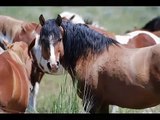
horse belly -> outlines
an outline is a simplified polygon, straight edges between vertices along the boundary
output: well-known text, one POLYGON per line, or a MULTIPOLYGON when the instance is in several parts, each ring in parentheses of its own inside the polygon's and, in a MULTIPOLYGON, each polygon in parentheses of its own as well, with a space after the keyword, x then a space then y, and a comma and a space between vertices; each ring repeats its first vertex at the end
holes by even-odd
POLYGON ((154 91, 150 91, 142 87, 138 86, 129 85, 127 86, 121 86, 108 89, 108 92, 105 94, 109 94, 107 96, 107 102, 108 100, 111 104, 120 106, 121 107, 136 109, 142 109, 155 106, 159 104, 160 104, 160 95, 155 94, 154 91))

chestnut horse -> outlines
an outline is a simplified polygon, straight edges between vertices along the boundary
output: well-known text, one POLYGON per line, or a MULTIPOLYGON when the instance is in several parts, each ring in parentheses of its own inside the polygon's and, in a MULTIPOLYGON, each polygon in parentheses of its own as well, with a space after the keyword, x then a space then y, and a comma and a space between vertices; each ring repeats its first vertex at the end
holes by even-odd
MULTIPOLYGON (((51 68, 53 62, 49 62, 43 59, 42 55, 41 54, 41 46, 39 46, 39 34, 41 27, 42 26, 36 23, 23 21, 22 20, 18 20, 14 18, 7 16, 2 16, 1 14, 0 19, 0 45, 4 50, 5 48, 2 43, 2 40, 6 39, 9 43, 13 43, 17 41, 23 41, 29 44, 35 39, 36 39, 35 44, 32 50, 32 55, 34 60, 33 60, 31 76, 31 81, 33 88, 31 91, 30 96, 29 109, 36 111, 36 97, 38 93, 39 87, 40 82, 44 74, 45 73, 52 74, 56 72, 49 68, 51 68)), ((55 64, 57 64, 56 62, 55 64)))
POLYGON ((74 24, 69 21, 63 20, 60 15, 55 19, 50 19, 46 21, 42 15, 41 15, 39 19, 42 26, 40 34, 40 44, 42 47, 42 55, 44 59, 49 60, 51 52, 55 55, 55 61, 60 61, 63 67, 68 71, 72 78, 74 84, 75 79, 78 81, 77 88, 77 93, 81 99, 82 99, 85 111, 92 113, 97 113, 108 112, 109 105, 116 105, 122 107, 136 109, 142 109, 154 106, 160 104, 160 73, 160 52, 160 44, 142 48, 136 48, 134 49, 126 47, 115 40, 105 36, 91 29, 85 25, 81 24, 74 24))
POLYGON ((32 60, 33 60, 30 52, 34 44, 34 42, 33 40, 29 47, 25 42, 21 41, 22 42, 16 42, 12 44, 7 46, 8 49, 3 52, 0 56, 0 66, 1 64, 0 71, 0 95, 0 110, 1 112, 18 113, 25 112, 29 102, 29 96, 31 87, 30 78, 32 66, 32 60))

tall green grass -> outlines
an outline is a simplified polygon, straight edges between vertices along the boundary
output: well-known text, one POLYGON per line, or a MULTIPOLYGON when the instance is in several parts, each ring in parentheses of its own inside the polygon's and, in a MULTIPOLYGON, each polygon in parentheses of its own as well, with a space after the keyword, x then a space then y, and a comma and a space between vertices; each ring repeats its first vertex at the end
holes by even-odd
POLYGON ((67 79, 68 74, 65 74, 63 79, 64 79, 61 85, 60 86, 59 94, 57 96, 51 95, 43 101, 40 101, 38 108, 38 112, 56 113, 79 113, 81 112, 83 108, 82 107, 81 101, 78 97, 77 94, 76 90, 77 92, 77 84, 76 82, 74 87, 72 84, 72 82, 68 79, 67 79))

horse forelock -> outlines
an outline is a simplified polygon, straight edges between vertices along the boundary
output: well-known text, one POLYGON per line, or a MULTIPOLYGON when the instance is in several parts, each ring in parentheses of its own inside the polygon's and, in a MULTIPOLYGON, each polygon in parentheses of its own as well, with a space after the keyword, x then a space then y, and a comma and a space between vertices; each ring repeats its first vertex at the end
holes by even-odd
POLYGON ((55 43, 59 40, 60 36, 61 36, 59 27, 57 25, 55 22, 56 21, 48 20, 47 19, 46 23, 42 28, 40 33, 40 37, 39 44, 43 44, 48 48, 50 49, 50 43, 54 44, 55 43), (54 39, 54 41, 51 40, 54 39), (43 32, 43 36, 42 34, 43 32))

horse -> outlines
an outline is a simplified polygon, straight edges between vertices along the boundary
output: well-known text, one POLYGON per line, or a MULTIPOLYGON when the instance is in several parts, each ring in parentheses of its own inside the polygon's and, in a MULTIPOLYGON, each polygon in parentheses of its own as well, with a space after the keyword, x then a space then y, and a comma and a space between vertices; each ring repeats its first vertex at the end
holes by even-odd
POLYGON ((152 33, 148 31, 140 30, 136 30, 123 35, 118 35, 103 28, 98 26, 92 25, 94 24, 91 24, 95 22, 89 22, 89 23, 84 20, 86 19, 84 19, 79 15, 75 13, 69 12, 64 12, 60 13, 60 14, 62 18, 62 19, 66 20, 70 20, 72 23, 77 24, 85 24, 92 29, 104 35, 105 36, 109 37, 113 39, 115 39, 119 42, 123 44, 125 44, 126 47, 133 48, 138 48, 145 47, 156 44, 160 43, 160 41, 158 37, 159 34, 160 36, 160 32, 156 32, 152 33))
POLYGON ((11 44, 5 42, 6 45, 4 46, 7 46, 7 50, 0 54, 0 65, 1 63, 0 72, 0 110, 1 112, 14 113, 24 113, 28 105, 29 101, 29 96, 31 87, 30 78, 31 71, 32 67, 32 61, 33 59, 31 55, 31 50, 33 46, 35 41, 32 41, 29 46, 24 42, 22 41, 18 42, 11 44))
POLYGON ((107 37, 109 37, 116 40, 120 43, 125 45, 126 47, 131 48, 138 48, 145 47, 153 45, 158 44, 160 43, 160 38, 159 40, 158 34, 160 34, 160 32, 157 31, 157 32, 152 33, 147 31, 139 30, 134 31, 123 35, 119 35, 109 31, 107 31, 103 29, 95 27, 91 25, 86 25, 90 28, 98 32, 107 37))
POLYGON ((42 55, 46 60, 50 60, 50 55, 54 50, 55 61, 59 61, 62 65, 68 72, 72 78, 73 83, 77 80, 77 95, 81 98, 83 102, 84 110, 90 113, 109 113, 109 105, 116 105, 122 107, 134 109, 142 109, 154 106, 160 104, 160 80, 159 82, 160 76, 160 52, 160 44, 153 45, 148 47, 138 48, 128 48, 121 44, 117 41, 101 34, 91 29, 83 24, 74 24, 69 21, 63 20, 59 14, 56 19, 51 19, 45 20, 43 16, 44 15, 40 15, 39 20, 42 26, 40 34, 40 44, 42 47, 42 55))
POLYGON ((35 44, 31 52, 34 60, 33 60, 32 64, 31 81, 33 88, 31 91, 30 96, 30 100, 28 108, 29 110, 33 110, 36 111, 36 99, 39 89, 39 85, 43 76, 45 73, 49 74, 53 74, 56 72, 51 69, 50 70, 52 64, 41 57, 41 48, 38 43, 39 43, 39 35, 41 27, 42 26, 38 24, 33 22, 28 22, 16 19, 12 17, 8 16, 1 15, 0 18, 0 44, 1 48, 6 49, 4 45, 3 47, 2 41, 6 39, 9 43, 13 43, 19 41, 23 41, 29 44, 35 39, 35 44))
POLYGON ((77 23, 80 24, 78 23, 91 25, 98 28, 104 29, 102 26, 101 28, 97 22, 93 22, 93 21, 87 18, 83 19, 79 14, 72 12, 64 11, 60 13, 60 16, 64 19, 70 20, 72 23, 77 24, 77 23))
MULTIPOLYGON (((160 40, 159 40, 158 36, 160 36, 160 32, 158 31, 152 33, 148 31, 142 30, 138 30, 138 29, 136 30, 123 35, 117 35, 114 33, 104 29, 105 28, 94 26, 96 25, 92 25, 92 21, 88 22, 86 22, 84 18, 84 21, 83 18, 79 15, 74 13, 67 12, 67 14, 62 14, 62 19, 70 20, 72 23, 77 24, 85 24, 92 29, 102 34, 107 37, 109 37, 113 39, 115 39, 120 43, 125 45, 126 47, 131 48, 138 48, 145 47, 157 44, 159 44, 160 40), (78 19, 81 18, 81 21, 83 20, 83 22, 80 22, 79 23, 78 19)), ((112 113, 116 113, 114 112, 118 110, 118 107, 114 106, 113 105, 112 113)))
POLYGON ((137 30, 143 30, 151 32, 159 31, 160 29, 160 16, 156 16, 158 17, 155 17, 146 23, 143 27, 139 28, 135 27, 134 30, 130 30, 126 31, 126 33, 137 30))

